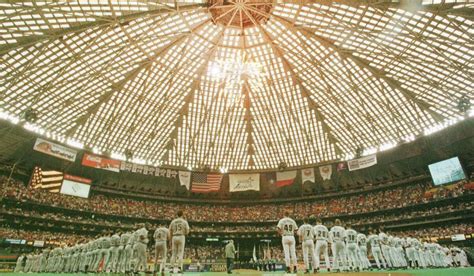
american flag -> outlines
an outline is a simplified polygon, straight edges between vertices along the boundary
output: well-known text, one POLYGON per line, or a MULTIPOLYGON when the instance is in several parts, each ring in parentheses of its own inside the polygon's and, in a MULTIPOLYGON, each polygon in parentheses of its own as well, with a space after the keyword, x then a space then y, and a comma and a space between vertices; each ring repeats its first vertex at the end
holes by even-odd
POLYGON ((44 189, 50 192, 55 193, 59 193, 60 191, 63 179, 63 173, 58 171, 46 171, 39 167, 35 167, 31 181, 31 187, 35 189, 44 189))
POLYGON ((221 183, 223 176, 224 175, 216 174, 194 173, 193 172, 192 182, 192 186, 191 191, 194 192, 199 193, 216 192, 220 190, 221 183))

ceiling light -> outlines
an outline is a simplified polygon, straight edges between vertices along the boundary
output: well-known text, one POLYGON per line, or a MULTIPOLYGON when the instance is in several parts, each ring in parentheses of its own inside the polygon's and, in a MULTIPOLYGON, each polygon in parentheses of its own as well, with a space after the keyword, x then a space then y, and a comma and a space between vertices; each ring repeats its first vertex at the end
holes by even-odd
POLYGON ((224 167, 221 167, 219 171, 223 174, 227 173, 228 171, 228 169, 224 167))
POLYGON ((72 138, 70 138, 66 140, 66 144, 73 147, 80 149, 83 149, 84 148, 84 144, 72 138))

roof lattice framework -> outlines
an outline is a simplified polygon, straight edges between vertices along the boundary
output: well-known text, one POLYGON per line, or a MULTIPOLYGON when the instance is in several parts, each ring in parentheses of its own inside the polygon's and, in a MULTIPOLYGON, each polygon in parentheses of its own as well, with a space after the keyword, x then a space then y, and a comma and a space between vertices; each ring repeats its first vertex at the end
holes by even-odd
POLYGON ((308 165, 347 157, 359 148, 370 148, 406 140, 445 120, 462 115, 457 106, 459 98, 468 96, 473 101, 474 73, 474 4, 470 1, 417 0, 409 1, 352 1, 346 0, 238 1, 148 1, 144 0, 18 1, 0 1, 0 111, 19 117, 29 108, 38 112, 37 128, 57 140, 71 139, 103 153, 132 152, 135 159, 163 165, 195 168, 203 165, 239 170, 276 168, 281 161, 293 166, 308 165))

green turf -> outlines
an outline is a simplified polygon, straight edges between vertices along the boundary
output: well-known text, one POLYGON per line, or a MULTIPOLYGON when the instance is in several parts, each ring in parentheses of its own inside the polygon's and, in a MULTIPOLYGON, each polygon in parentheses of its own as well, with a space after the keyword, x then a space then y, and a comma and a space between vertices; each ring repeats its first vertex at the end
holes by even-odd
POLYGON ((403 271, 406 273, 418 276, 426 276, 430 275, 437 276, 473 276, 474 274, 474 270, 473 266, 468 268, 463 268, 441 269, 433 269, 413 270, 409 270, 403 271))
MULTIPOLYGON (((400 273, 405 275, 422 276, 474 276, 474 268, 454 268, 450 269, 426 269, 418 270, 382 271, 378 271, 354 273, 332 273, 322 272, 313 275, 345 275, 349 276, 356 275, 366 275, 375 274, 378 276, 395 276, 400 273)), ((242 271, 236 270, 232 275, 253 276, 264 276, 268 275, 275 276, 282 276, 286 275, 290 276, 294 276, 296 274, 287 274, 279 272, 272 273, 244 270, 246 271, 242 271)), ((186 273, 183 275, 202 276, 225 276, 229 274, 215 272, 211 273, 208 273, 186 273)), ((70 276, 72 274, 53 274, 47 273, 33 274, 35 273, 27 275, 50 276, 59 276, 61 275, 66 276, 66 275, 70 276)), ((25 273, 2 273, 2 276, 25 276, 25 273)), ((111 274, 99 273, 101 274, 96 274, 97 276, 118 275, 124 275, 122 274, 111 274)), ((300 272, 297 276, 307 275, 300 272)), ((87 275, 78 273, 77 275, 87 275)), ((93 274, 86 274, 91 276, 95 274, 93 274)), ((145 276, 142 273, 141 276, 145 276)), ((170 276, 167 273, 166 276, 170 276)))

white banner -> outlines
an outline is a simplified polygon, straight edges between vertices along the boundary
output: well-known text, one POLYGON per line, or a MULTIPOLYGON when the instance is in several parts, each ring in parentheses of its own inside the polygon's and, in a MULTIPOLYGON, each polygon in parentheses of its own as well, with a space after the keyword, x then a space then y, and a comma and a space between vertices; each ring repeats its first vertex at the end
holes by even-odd
POLYGON ((456 235, 452 235, 451 238, 452 241, 462 241, 466 240, 466 238, 464 234, 454 234, 456 235))
POLYGON ((319 167, 319 169, 321 176, 323 180, 329 180, 331 179, 332 171, 332 165, 325 165, 327 166, 323 166, 319 167))
POLYGON ((33 247, 44 247, 45 243, 45 241, 35 240, 33 244, 33 247))
POLYGON ((185 186, 187 189, 188 190, 190 189, 191 177, 191 172, 189 171, 179 171, 179 178, 180 184, 181 186, 185 186))
POLYGON ((65 147, 61 145, 39 138, 37 138, 33 149, 40 152, 59 158, 73 162, 75 161, 77 153, 77 151, 73 149, 65 147))
POLYGON ((377 164, 377 158, 375 154, 371 155, 356 159, 348 161, 347 163, 348 165, 349 171, 352 171, 366 168, 377 164))
POLYGON ((124 171, 143 174, 147 175, 151 175, 164 177, 171 178, 176 178, 178 174, 178 171, 170 169, 167 169, 150 166, 131 163, 124 161, 122 161, 120 167, 120 171, 124 171))
POLYGON ((230 174, 229 177, 229 188, 230 192, 235 192, 251 190, 258 191, 260 190, 260 176, 257 172, 256 174, 230 174))
POLYGON ((314 168, 308 168, 306 169, 302 169, 301 171, 302 177, 302 181, 303 185, 306 181, 312 182, 310 183, 315 183, 315 179, 314 168))

